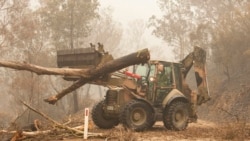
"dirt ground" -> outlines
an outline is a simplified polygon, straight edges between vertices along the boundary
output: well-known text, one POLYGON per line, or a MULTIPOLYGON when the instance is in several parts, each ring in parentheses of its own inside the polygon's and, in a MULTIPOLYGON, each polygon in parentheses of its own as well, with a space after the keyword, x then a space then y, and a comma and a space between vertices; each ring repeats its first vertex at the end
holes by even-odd
MULTIPOLYGON (((94 125, 90 119, 89 129, 89 133, 96 135, 94 136, 89 136, 87 140, 94 141, 221 141, 228 140, 241 141, 250 140, 250 123, 242 122, 235 122, 215 123, 199 119, 198 119, 197 123, 190 123, 185 131, 173 131, 167 130, 164 126, 162 122, 156 122, 154 126, 150 129, 146 131, 140 132, 132 132, 134 131, 124 129, 122 125, 119 125, 112 129, 100 129, 94 125), (103 136, 95 136, 100 134, 103 136)), ((76 135, 71 132, 59 128, 55 128, 55 125, 45 120, 42 125, 43 126, 42 130, 51 130, 51 133, 39 135, 23 139, 22 141, 83 141, 83 135, 76 135)), ((65 117, 60 123, 66 123, 68 122, 67 126, 71 127, 75 127, 84 125, 84 113, 85 112, 81 111, 69 117, 65 117)), ((10 141, 13 135, 3 134, 0 133, 0 141, 10 141)))
MULTIPOLYGON (((142 132, 135 132, 128 130, 126 130, 120 125, 113 129, 108 130, 100 129, 95 126, 88 130, 91 133, 100 133, 104 136, 96 136, 88 137, 88 140, 93 141, 152 141, 193 141, 210 141, 233 140, 237 141, 244 140, 250 140, 250 124, 244 123, 223 123, 217 124, 201 120, 196 123, 190 123, 187 129, 183 131, 173 131, 167 130, 161 122, 157 122, 150 130, 142 132)), ((35 137, 29 138, 24 139, 23 141, 62 141, 60 140, 67 141, 82 141, 84 137, 75 135, 66 131, 59 130, 55 130, 48 134, 44 135, 40 135, 35 137)))
MULTIPOLYGON (((157 122, 153 127, 153 128, 147 131, 142 132, 138 132, 126 131, 120 125, 114 129, 110 130, 104 130, 96 129, 92 132, 106 133, 108 135, 106 138, 102 138, 90 137, 89 140, 98 141, 105 140, 116 141, 114 140, 127 141, 169 141, 174 141, 172 140, 179 141, 197 141, 230 140, 250 140, 250 126, 245 123, 224 124, 218 125, 215 124, 210 122, 199 120, 197 121, 199 122, 189 124, 189 127, 184 131, 170 131, 166 129, 162 123, 163 122, 157 122)), ((70 141, 72 140, 67 140, 70 141)))

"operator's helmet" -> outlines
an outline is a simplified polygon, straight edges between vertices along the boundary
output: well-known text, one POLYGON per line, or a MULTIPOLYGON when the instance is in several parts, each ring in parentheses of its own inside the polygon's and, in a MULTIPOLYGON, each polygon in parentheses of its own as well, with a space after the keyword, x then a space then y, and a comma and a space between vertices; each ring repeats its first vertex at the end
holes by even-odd
POLYGON ((164 70, 164 65, 160 63, 159 63, 157 67, 157 68, 159 72, 163 72, 164 70))

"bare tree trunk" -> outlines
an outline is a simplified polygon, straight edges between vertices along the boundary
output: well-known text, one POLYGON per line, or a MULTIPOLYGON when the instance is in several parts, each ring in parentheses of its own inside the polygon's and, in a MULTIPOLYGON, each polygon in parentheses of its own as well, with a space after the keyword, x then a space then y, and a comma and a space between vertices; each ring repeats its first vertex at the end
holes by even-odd
POLYGON ((74 107, 73 112, 75 113, 79 110, 78 97, 76 89, 74 92, 73 90, 73 100, 74 104, 73 102, 74 106, 73 109, 74 107))
POLYGON ((228 65, 223 66, 225 67, 224 73, 226 76, 229 82, 231 79, 228 65))
POLYGON ((102 97, 103 96, 101 87, 99 85, 98 89, 99 87, 99 95, 101 99, 102 97))
POLYGON ((89 96, 91 85, 89 84, 87 89, 85 97, 88 98, 89 98, 89 96))

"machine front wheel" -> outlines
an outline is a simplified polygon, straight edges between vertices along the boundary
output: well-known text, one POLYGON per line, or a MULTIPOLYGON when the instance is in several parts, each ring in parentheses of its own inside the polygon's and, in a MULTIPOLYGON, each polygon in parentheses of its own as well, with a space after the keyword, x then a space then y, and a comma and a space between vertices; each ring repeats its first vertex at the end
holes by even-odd
POLYGON ((175 130, 178 131, 186 129, 188 124, 189 114, 189 108, 188 103, 181 101, 174 101, 174 102, 167 106, 163 112, 163 119, 164 125, 167 129, 171 130, 175 130))
POLYGON ((92 112, 92 119, 95 124, 96 125, 100 128, 104 129, 108 129, 112 128, 120 123, 119 122, 118 117, 117 119, 115 118, 106 117, 104 113, 103 106, 104 108, 104 101, 102 101, 100 102, 93 107, 92 112))
POLYGON ((150 105, 142 101, 133 100, 126 104, 120 116, 120 120, 121 122, 124 126, 125 127, 129 128, 135 131, 142 131, 152 127, 155 121, 154 118, 154 112, 151 106, 150 105))

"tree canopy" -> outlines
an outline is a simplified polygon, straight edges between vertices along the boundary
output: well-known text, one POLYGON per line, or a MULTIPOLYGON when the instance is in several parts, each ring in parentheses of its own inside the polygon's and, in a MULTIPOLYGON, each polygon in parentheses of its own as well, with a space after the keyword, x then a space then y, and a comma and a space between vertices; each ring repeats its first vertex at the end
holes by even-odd
POLYGON ((91 21, 99 16, 98 11, 99 4, 97 0, 85 1, 73 0, 67 1, 69 0, 47 0, 43 1, 43 0, 39 2, 41 2, 40 14, 41 14, 42 21, 45 25, 45 27, 49 29, 51 32, 49 36, 52 39, 55 46, 58 47, 63 48, 61 47, 68 48, 76 48, 82 45, 82 39, 86 37, 90 34, 92 28, 91 23, 91 21))

